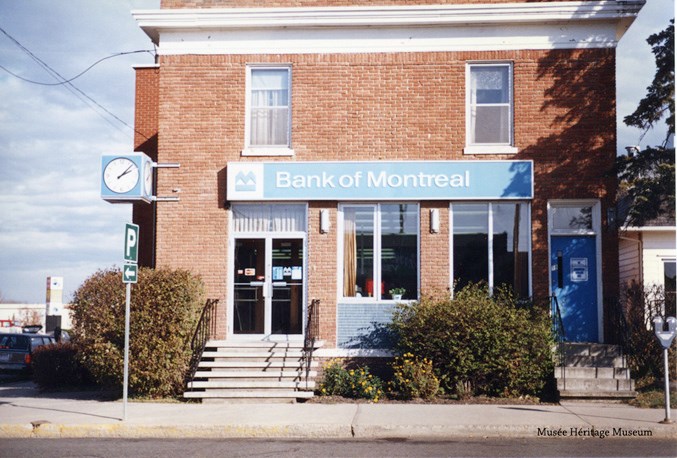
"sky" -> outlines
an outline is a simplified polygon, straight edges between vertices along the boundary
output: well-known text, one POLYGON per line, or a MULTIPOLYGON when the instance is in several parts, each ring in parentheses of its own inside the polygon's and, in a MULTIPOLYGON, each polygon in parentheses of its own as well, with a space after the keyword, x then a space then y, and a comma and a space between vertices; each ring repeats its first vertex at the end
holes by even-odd
MULTIPOLYGON (((131 221, 131 206, 127 204, 114 205, 101 200, 99 193, 100 158, 103 153, 131 152, 133 147, 134 77, 133 66, 153 64, 153 45, 132 17, 131 10, 159 8, 159 0, 0 0, 0 46, 0 65, 20 78, 0 68, 0 301, 45 303, 46 277, 53 276, 64 277, 64 301, 68 300, 85 279, 98 270, 122 264, 124 224, 131 221), (42 83, 55 83, 56 79, 33 56, 67 79, 74 77, 100 59, 114 54, 150 50, 103 60, 72 82, 75 88, 64 85, 41 85, 23 81, 20 77, 42 83)), ((640 140, 641 131, 623 126, 622 117, 633 112, 655 73, 654 59, 646 38, 666 27, 674 14, 674 0, 648 0, 638 18, 620 42, 617 51, 617 71, 618 149, 623 152, 626 145, 659 145, 666 134, 663 125, 640 140)))

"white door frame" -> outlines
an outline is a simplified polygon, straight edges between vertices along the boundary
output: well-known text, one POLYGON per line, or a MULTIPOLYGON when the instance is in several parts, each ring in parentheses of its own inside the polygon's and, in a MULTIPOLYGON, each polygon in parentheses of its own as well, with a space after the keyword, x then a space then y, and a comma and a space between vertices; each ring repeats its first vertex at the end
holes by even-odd
POLYGON ((604 330, 603 280, 602 273, 602 241, 601 234, 602 230, 601 219, 601 204, 599 199, 556 199, 548 201, 547 205, 548 249, 548 265, 550 268, 548 272, 548 289, 551 296, 553 295, 552 287, 551 268, 552 253, 551 246, 551 236, 595 236, 596 256, 597 298, 598 334, 600 343, 605 341, 604 330), (592 230, 568 230, 554 229, 552 213, 555 208, 572 207, 580 207, 583 206, 592 206, 592 230))

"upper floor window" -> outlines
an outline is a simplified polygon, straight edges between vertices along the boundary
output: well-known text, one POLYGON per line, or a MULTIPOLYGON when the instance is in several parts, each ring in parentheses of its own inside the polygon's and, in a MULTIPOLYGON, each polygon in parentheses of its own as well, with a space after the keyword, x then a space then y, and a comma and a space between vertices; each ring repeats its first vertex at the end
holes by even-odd
POLYGON ((253 66, 248 68, 247 91, 246 150, 242 154, 257 155, 288 155, 293 154, 290 147, 291 106, 290 102, 291 84, 291 67, 259 67, 253 66))
POLYGON ((481 153, 515 153, 516 149, 512 147, 513 141, 512 91, 512 65, 508 63, 474 63, 468 65, 467 72, 467 143, 465 152, 470 154, 481 153))

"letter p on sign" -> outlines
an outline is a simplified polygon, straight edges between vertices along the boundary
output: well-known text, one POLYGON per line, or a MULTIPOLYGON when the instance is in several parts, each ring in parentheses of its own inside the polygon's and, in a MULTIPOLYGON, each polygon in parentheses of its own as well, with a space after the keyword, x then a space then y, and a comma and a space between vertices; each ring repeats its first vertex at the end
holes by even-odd
POLYGON ((128 223, 125 228, 125 232, 124 239, 125 237, 124 258, 125 262, 133 263, 137 263, 138 255, 138 243, 139 239, 138 237, 139 229, 138 225, 128 223))

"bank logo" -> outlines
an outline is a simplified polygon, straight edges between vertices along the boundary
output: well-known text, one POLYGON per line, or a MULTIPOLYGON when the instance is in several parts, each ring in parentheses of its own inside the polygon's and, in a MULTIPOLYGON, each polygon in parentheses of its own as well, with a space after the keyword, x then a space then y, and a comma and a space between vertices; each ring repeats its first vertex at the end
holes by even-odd
POLYGON ((252 171, 247 172, 241 171, 236 174, 235 179, 235 192, 252 192, 256 191, 257 182, 255 173, 252 171))
POLYGON ((264 172, 264 163, 228 163, 227 172, 227 196, 228 200, 254 200, 263 198, 265 185, 264 172))

